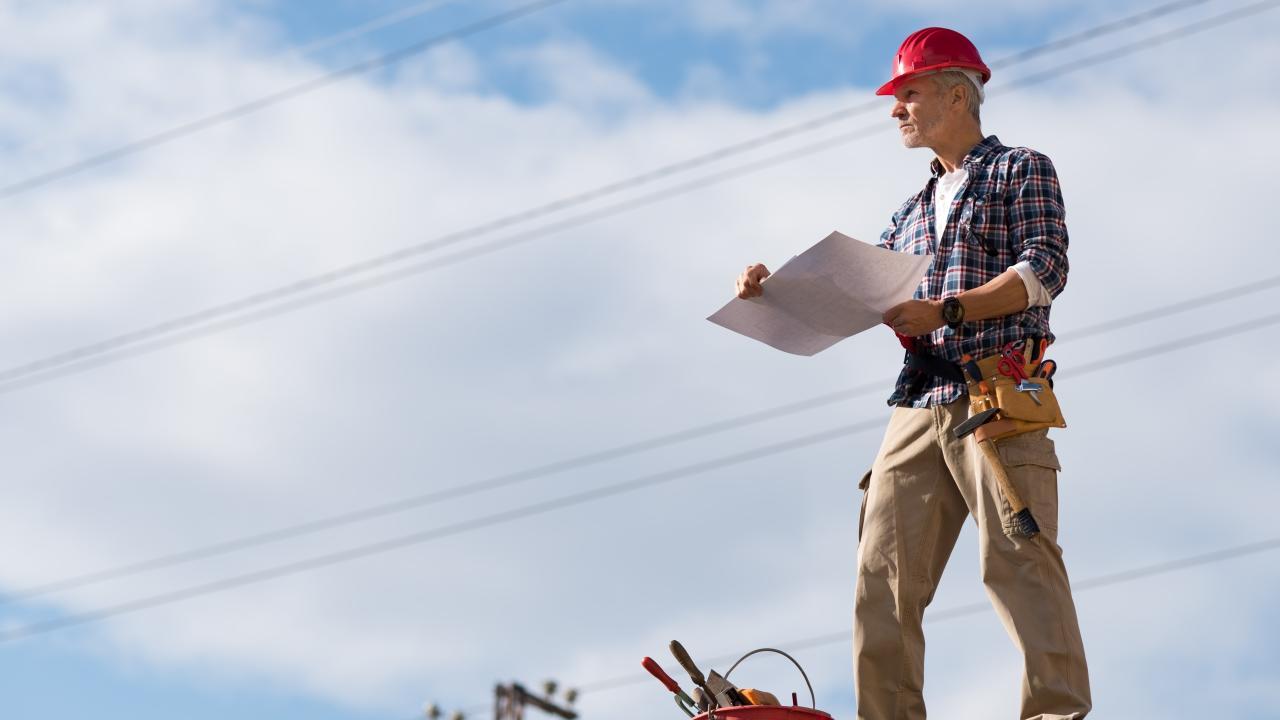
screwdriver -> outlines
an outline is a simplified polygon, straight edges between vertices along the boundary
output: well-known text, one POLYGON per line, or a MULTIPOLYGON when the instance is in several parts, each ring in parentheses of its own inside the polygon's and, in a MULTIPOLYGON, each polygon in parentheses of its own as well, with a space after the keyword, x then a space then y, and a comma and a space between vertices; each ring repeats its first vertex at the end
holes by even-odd
POLYGON ((688 708, 697 708, 696 704, 662 668, 650 656, 642 659, 642 667, 662 683, 670 692, 674 693, 683 710, 692 717, 693 713, 688 708))

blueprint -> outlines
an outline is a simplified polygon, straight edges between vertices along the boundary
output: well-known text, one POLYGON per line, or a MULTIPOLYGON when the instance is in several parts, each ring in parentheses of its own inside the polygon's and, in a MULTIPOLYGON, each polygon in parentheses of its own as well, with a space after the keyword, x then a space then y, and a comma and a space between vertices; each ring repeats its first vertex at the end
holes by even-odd
POLYGON ((859 241, 837 232, 833 232, 820 242, 787 262, 762 283, 762 296, 748 299, 735 298, 707 319, 711 322, 789 353, 810 356, 828 348, 843 339, 880 324, 883 313, 891 307, 912 298, 933 256, 899 253, 859 241))

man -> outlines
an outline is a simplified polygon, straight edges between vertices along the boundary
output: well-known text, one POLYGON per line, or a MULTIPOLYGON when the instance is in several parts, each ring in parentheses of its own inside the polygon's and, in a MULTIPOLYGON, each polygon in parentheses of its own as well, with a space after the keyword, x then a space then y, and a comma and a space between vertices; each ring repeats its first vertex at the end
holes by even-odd
MULTIPOLYGON (((990 72, 967 37, 945 28, 927 28, 909 36, 898 51, 893 78, 876 93, 895 97, 891 112, 906 148, 928 147, 935 155, 927 184, 895 213, 879 245, 897 251, 935 256, 913 299, 888 310, 883 317, 908 347, 908 359, 888 403, 895 406, 881 448, 864 484, 856 595, 854 646, 858 717, 863 720, 913 720, 925 718, 923 695, 924 639, 921 622, 966 517, 974 517, 978 527, 982 578, 997 613, 1024 658, 1021 716, 1024 720, 1079 720, 1091 709, 1086 663, 1066 571, 1057 541, 1057 458, 1046 428, 1000 438, 997 452, 1011 482, 1038 522, 1040 533, 1032 538, 1020 532, 993 468, 972 437, 957 438, 953 431, 972 414, 970 389, 980 386, 955 367, 969 355, 991 368, 1008 349, 1026 350, 1033 359, 1051 341, 1049 307, 1065 285, 1068 266, 1063 204, 1054 167, 1046 156, 1028 149, 1007 147, 981 131, 979 109, 990 72)), ((754 264, 738 278, 739 298, 759 296, 769 270, 754 264)))

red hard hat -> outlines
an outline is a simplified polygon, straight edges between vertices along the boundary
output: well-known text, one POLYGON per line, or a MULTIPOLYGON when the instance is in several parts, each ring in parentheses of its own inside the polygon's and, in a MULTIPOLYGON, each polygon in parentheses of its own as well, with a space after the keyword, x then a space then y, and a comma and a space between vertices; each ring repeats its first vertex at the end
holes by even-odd
POLYGON ((903 82, 926 72, 952 68, 976 70, 981 73, 984 84, 990 79, 991 71, 982 60, 976 47, 961 33, 945 28, 931 27, 914 32, 904 40, 898 51, 895 59, 892 79, 877 90, 876 95, 893 95, 897 87, 903 82))

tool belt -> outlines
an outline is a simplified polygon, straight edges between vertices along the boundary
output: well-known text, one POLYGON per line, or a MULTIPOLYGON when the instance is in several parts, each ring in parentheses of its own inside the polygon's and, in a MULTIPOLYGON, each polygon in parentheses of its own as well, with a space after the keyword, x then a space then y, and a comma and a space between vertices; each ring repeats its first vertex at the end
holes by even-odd
POLYGON ((970 414, 974 415, 992 408, 1000 408, 999 418, 986 423, 973 432, 977 440, 996 440, 1052 427, 1065 428, 1066 424, 1054 392, 1051 377, 1036 377, 1042 363, 1052 363, 1043 358, 1045 346, 1038 338, 1013 345, 1029 361, 1021 369, 1028 379, 1021 381, 1001 371, 1002 353, 976 359, 965 355, 964 362, 957 364, 929 354, 908 352, 907 367, 921 373, 967 384, 970 400, 970 414))
POLYGON ((1051 377, 1037 377, 1036 372, 1042 362, 1044 346, 1036 339, 1020 344, 1023 358, 1034 358, 1021 369, 1028 379, 1020 381, 1002 372, 999 367, 1002 358, 1000 354, 963 362, 970 398, 970 412, 975 414, 994 407, 1000 408, 999 419, 991 421, 973 432, 978 441, 1000 439, 1052 427, 1065 428, 1066 424, 1054 392, 1051 377), (1035 391, 1028 391, 1029 386, 1038 387, 1035 391))

